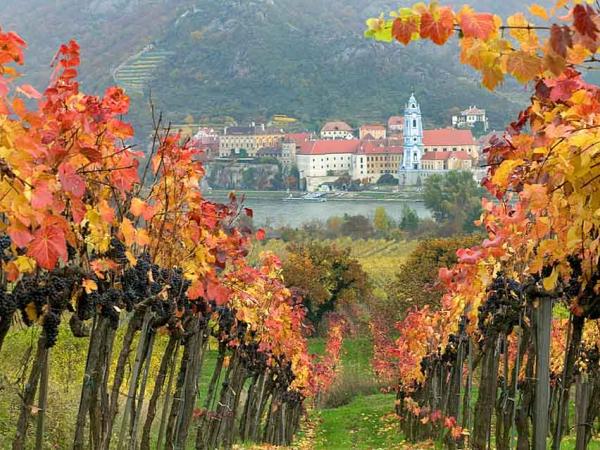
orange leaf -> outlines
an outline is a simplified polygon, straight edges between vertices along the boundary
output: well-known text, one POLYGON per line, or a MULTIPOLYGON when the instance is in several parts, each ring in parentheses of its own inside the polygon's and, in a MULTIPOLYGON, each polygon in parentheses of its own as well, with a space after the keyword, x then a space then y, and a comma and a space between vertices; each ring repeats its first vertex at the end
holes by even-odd
POLYGON ((548 20, 549 18, 548 14, 545 8, 537 4, 533 4, 529 7, 529 11, 534 15, 544 20, 548 20))
POLYGON ((399 17, 394 20, 392 28, 392 34, 394 38, 403 44, 406 45, 411 41, 414 34, 419 32, 419 25, 418 16, 409 16, 411 17, 403 18, 399 17))
POLYGON ((429 10, 424 11, 421 17, 420 28, 420 35, 424 38, 430 38, 435 44, 442 45, 450 38, 454 30, 454 12, 448 7, 439 7, 433 3, 429 10))
POLYGON ((471 37, 485 40, 490 38, 497 30, 497 29, 493 14, 485 13, 475 13, 471 7, 464 5, 458 15, 459 24, 465 37, 471 37))
POLYGON ((146 206, 146 203, 142 200, 136 197, 132 199, 131 204, 130 210, 133 215, 137 217, 141 216, 146 206))

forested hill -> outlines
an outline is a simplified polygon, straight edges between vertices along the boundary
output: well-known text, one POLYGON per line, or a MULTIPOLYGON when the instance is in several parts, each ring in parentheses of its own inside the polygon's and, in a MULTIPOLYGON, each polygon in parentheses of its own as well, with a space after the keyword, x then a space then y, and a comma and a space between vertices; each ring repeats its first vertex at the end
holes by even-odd
MULTIPOLYGON (((152 78, 134 98, 137 109, 146 103, 149 90, 156 103, 175 122, 191 114, 194 118, 230 116, 238 120, 267 118, 274 114, 287 114, 301 119, 305 124, 314 125, 324 119, 338 117, 352 121, 379 120, 400 112, 411 90, 415 90, 421 102, 426 125, 445 125, 456 108, 476 104, 489 110, 492 127, 501 127, 523 104, 522 91, 508 85, 497 94, 483 90, 468 69, 460 66, 452 46, 440 48, 429 45, 395 46, 393 51, 362 37, 365 19, 411 2, 404 0, 107 0, 4 0, 0 10, 0 23, 5 28, 15 28, 29 43, 30 80, 40 87, 49 72, 47 66, 59 42, 75 36, 84 47, 82 73, 84 84, 88 89, 99 90, 111 81, 111 71, 149 44, 161 55, 162 63, 130 60, 131 73, 152 78)), ((477 9, 494 11, 504 16, 522 9, 520 0, 477 1, 477 9)), ((134 119, 142 120, 137 110, 134 119)))

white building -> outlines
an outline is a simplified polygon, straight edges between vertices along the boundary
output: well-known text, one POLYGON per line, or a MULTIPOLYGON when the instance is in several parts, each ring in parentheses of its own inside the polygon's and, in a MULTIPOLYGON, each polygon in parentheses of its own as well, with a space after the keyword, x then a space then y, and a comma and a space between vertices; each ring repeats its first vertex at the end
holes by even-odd
POLYGON ((345 122, 341 121, 332 121, 325 124, 321 130, 320 135, 321 139, 331 139, 335 140, 342 139, 354 139, 353 130, 351 126, 345 122))
POLYGON ((482 123, 484 131, 487 131, 489 127, 488 120, 485 110, 477 108, 476 106, 471 106, 465 110, 461 111, 460 115, 454 115, 452 118, 452 125, 456 128, 470 128, 474 127, 478 123, 482 123))

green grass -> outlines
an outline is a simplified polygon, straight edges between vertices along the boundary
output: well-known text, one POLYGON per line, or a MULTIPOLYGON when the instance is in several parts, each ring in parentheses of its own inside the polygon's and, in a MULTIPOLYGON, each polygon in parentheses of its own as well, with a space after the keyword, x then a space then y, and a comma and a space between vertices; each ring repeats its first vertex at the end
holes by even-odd
POLYGON ((318 423, 317 427, 315 449, 387 449, 399 447, 403 440, 394 418, 389 415, 393 411, 395 398, 393 394, 376 394, 374 395, 357 397, 348 404, 338 408, 328 409, 315 412, 315 416, 318 423))

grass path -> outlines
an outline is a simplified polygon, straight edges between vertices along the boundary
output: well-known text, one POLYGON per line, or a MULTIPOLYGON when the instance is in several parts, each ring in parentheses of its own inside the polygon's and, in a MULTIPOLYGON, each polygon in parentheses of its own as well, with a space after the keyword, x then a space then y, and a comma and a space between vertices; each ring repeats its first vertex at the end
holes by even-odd
POLYGON ((402 448, 403 441, 391 412, 394 410, 394 394, 376 394, 374 395, 357 397, 348 404, 337 408, 325 409, 315 412, 317 425, 314 449, 387 449, 402 448))

